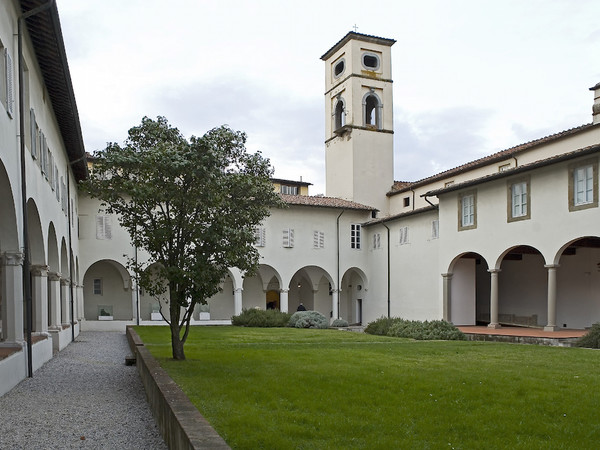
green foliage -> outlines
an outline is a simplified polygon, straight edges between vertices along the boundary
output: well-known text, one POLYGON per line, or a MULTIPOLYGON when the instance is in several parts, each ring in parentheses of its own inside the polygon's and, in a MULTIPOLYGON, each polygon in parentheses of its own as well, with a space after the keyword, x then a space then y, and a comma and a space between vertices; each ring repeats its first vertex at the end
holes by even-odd
POLYGON ((325 329, 329 327, 328 319, 323 315, 317 311, 298 311, 293 314, 289 320, 288 326, 298 328, 310 328, 325 329))
POLYGON ((374 335, 385 336, 387 335, 390 328, 396 319, 384 317, 383 316, 374 321, 367 324, 367 326, 363 332, 374 335))
POLYGON ((592 326, 588 332, 577 340, 575 345, 579 347, 593 348, 597 349, 600 348, 600 322, 592 325, 592 326))
POLYGON ((149 254, 148 262, 141 264, 130 260, 129 265, 139 279, 139 284, 150 296, 168 298, 174 358, 184 360, 183 345, 189 332, 189 322, 195 305, 203 303, 219 291, 219 286, 232 266, 251 276, 258 266, 258 252, 254 245, 254 228, 268 216, 271 207, 283 205, 280 197, 274 192, 270 178, 273 173, 269 161, 258 153, 250 154, 245 149, 246 134, 222 126, 208 131, 204 136, 187 139, 162 116, 154 120, 144 117, 141 125, 131 128, 123 146, 113 143, 94 155, 94 164, 90 179, 81 184, 81 189, 92 197, 100 200, 106 212, 117 215, 120 225, 128 231, 133 244, 149 254))
POLYGON ((332 321, 331 327, 348 327, 348 325, 349 325, 347 321, 343 319, 338 318, 332 321))
POLYGON ((365 329, 366 333, 377 335, 385 335, 395 337, 410 338, 418 340, 466 340, 465 335, 457 328, 449 322, 442 320, 424 321, 426 322, 408 320, 400 318, 388 318, 382 317, 374 321, 369 323, 365 329))
POLYGON ((282 312, 274 309, 262 310, 253 308, 251 309, 244 309, 240 315, 234 316, 231 318, 233 326, 260 327, 286 327, 292 314, 282 312))

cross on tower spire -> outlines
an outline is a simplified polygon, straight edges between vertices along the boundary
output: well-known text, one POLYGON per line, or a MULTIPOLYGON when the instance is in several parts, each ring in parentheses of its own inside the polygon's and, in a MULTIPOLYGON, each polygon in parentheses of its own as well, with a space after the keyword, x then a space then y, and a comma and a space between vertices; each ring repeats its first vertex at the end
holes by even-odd
POLYGON ((358 27, 355 23, 353 27, 352 27, 354 30, 354 32, 357 32, 358 28, 358 27))

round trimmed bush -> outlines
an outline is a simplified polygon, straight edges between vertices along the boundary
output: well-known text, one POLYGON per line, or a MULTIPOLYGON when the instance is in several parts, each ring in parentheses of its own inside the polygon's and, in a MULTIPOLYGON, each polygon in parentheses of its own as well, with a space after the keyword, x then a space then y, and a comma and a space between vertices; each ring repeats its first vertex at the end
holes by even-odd
POLYGON ((312 328, 325 329, 329 326, 327 318, 322 314, 317 311, 296 311, 291 317, 288 324, 289 327, 304 328, 312 328))
POLYGON ((600 348, 600 322, 592 325, 592 326, 588 332, 577 340, 575 344, 576 346, 581 347, 592 348, 596 349, 600 348))
POLYGON ((332 322, 331 327, 348 327, 348 323, 346 320, 337 318, 332 322))

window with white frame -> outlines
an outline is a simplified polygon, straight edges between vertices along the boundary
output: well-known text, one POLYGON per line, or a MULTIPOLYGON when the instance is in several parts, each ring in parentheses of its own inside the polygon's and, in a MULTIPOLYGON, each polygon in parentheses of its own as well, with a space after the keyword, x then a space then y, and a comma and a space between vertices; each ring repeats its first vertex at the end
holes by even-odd
POLYGON ((476 193, 472 191, 459 195, 459 230, 463 230, 476 228, 476 193))
POLYGON ((266 229, 263 227, 255 227, 254 230, 254 239, 255 237, 254 245, 258 247, 265 247, 266 243, 266 229))
POLYGON ((597 158, 570 165, 569 190, 569 210, 574 211, 598 206, 598 165, 597 158))
POLYGON ((408 226, 404 226, 399 228, 399 244, 402 245, 409 243, 409 230, 408 226))
POLYGON ((297 186, 281 185, 280 190, 281 194, 292 195, 297 195, 298 193, 298 188, 297 186))
POLYGON ((431 238, 434 239, 438 239, 439 237, 439 220, 433 220, 432 223, 432 229, 431 238))
POLYGON ((359 224, 351 224, 351 248, 354 249, 361 249, 361 225, 359 224))
POLYGON ((508 186, 508 220, 509 222, 527 219, 530 219, 530 184, 529 177, 522 179, 509 181, 508 186))
POLYGON ((324 248, 324 232, 315 230, 313 233, 313 248, 317 249, 321 249, 324 248))
POLYGON ((286 248, 293 248, 294 246, 294 229, 289 228, 283 230, 283 247, 286 248))
POLYGON ((381 235, 380 233, 376 233, 374 234, 373 235, 373 249, 377 249, 381 248, 381 235))
POLYGON ((100 278, 96 278, 94 279, 93 280, 93 294, 96 295, 101 295, 103 294, 102 283, 102 279, 100 278))
POLYGON ((96 240, 112 240, 112 228, 111 217, 108 215, 96 215, 96 240))

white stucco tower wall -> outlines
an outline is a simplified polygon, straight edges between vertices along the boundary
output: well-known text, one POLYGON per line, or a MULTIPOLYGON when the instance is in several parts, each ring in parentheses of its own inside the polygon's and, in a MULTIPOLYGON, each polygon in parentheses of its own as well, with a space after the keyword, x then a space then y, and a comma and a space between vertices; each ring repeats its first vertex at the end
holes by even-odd
POLYGON ((391 189, 393 182, 393 102, 391 67, 391 50, 394 40, 350 32, 321 57, 325 64, 325 103, 326 187, 327 196, 337 197, 375 207, 383 214, 388 213, 388 200, 385 194, 391 189))

